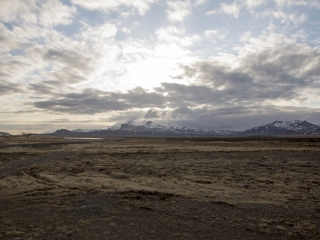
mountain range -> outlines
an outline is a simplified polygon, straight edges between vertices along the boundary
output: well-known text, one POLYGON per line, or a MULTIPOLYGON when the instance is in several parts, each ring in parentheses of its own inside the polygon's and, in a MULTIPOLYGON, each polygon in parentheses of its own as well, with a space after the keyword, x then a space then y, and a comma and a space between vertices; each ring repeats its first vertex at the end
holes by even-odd
POLYGON ((103 129, 78 129, 71 131, 64 129, 60 129, 49 135, 62 136, 79 136, 94 137, 117 136, 261 136, 296 135, 320 135, 320 126, 304 121, 297 120, 295 121, 277 121, 261 126, 256 127, 243 131, 217 130, 208 130, 196 128, 177 126, 179 125, 169 125, 159 124, 149 121, 144 124, 140 124, 136 125, 131 121, 120 126, 103 129))

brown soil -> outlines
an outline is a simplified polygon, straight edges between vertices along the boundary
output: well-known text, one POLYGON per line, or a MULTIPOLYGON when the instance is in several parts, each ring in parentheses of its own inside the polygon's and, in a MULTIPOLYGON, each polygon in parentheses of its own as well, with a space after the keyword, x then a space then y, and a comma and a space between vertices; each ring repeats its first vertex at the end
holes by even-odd
POLYGON ((0 239, 320 239, 320 143, 317 139, 221 138, 128 138, 123 139, 109 138, 94 142, 90 140, 76 142, 55 137, 37 136, 27 137, 0 137, 0 239))

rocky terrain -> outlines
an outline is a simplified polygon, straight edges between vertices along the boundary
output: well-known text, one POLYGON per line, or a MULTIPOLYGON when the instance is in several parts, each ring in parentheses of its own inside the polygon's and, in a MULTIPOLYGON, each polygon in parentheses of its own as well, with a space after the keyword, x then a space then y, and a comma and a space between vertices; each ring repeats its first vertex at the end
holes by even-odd
POLYGON ((320 138, 251 138, 247 137, 203 138, 107 138, 94 140, 66 139, 58 137, 36 135, 27 137, 0 137, 0 239, 7 239, 320 239, 320 161, 320 138))

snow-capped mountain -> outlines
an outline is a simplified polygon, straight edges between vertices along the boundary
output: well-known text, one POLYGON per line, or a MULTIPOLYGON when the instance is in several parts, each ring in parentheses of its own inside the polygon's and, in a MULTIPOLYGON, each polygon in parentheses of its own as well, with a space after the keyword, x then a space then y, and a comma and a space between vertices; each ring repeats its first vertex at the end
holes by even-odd
POLYGON ((243 134, 248 135, 286 135, 315 134, 320 134, 320 129, 317 125, 310 123, 306 121, 294 120, 296 121, 276 121, 272 123, 262 126, 252 128, 247 130, 243 132, 243 134))
POLYGON ((154 135, 159 135, 163 134, 168 135, 183 135, 216 136, 231 136, 237 134, 237 132, 225 130, 205 130, 196 128, 177 126, 179 125, 171 125, 173 126, 168 125, 153 123, 152 121, 148 121, 146 124, 140 125, 134 125, 132 121, 126 124, 122 124, 119 130, 120 131, 129 131, 137 133, 146 133, 154 135))

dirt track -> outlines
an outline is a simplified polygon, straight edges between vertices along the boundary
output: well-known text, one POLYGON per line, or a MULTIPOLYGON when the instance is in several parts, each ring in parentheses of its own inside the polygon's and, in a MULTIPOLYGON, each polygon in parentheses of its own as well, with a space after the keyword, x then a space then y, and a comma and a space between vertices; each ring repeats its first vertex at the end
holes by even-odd
POLYGON ((0 238, 7 239, 139 239, 320 239, 320 142, 307 139, 300 141, 285 139, 280 140, 265 139, 239 140, 229 139, 153 138, 128 138, 123 141, 114 141, 108 138, 101 142, 60 145, 45 145, 40 143, 69 142, 59 138, 33 136, 29 138, 1 138, 0 143, 7 146, 0 148, 0 238), (39 145, 9 146, 8 144, 31 144, 39 145))

